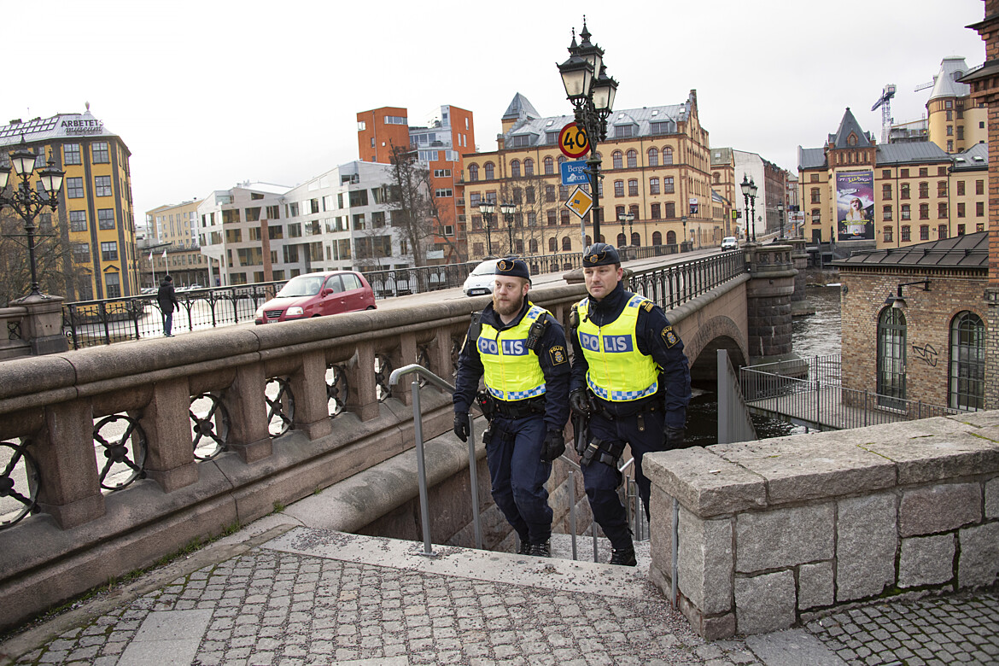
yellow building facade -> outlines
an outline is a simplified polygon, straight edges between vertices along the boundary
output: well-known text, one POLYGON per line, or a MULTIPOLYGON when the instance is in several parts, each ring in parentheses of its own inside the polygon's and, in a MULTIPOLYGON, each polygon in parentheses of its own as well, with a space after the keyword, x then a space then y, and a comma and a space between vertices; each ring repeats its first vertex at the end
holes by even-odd
POLYGON ((559 132, 574 119, 570 116, 542 117, 521 94, 516 95, 502 118, 502 131, 496 151, 466 154, 463 178, 468 207, 466 237, 470 260, 510 253, 525 255, 578 252, 597 239, 618 246, 678 245, 686 239, 696 245, 721 239, 728 208, 718 201, 713 205, 709 135, 699 121, 696 92, 692 90, 684 104, 614 111, 608 119, 608 137, 598 145, 602 179, 598 202, 602 237, 593 240, 592 214, 587 214, 583 228, 579 217, 564 205, 577 185, 562 185, 560 165, 570 160, 559 150, 559 132), (513 203, 516 211, 508 221, 498 207, 488 231, 479 207, 480 202, 513 203), (634 216, 631 224, 619 220, 629 211, 634 216))
POLYGON ((67 275, 65 292, 57 294, 70 302, 135 295, 139 290, 134 218, 129 165, 130 151, 121 138, 106 129, 102 121, 94 117, 88 108, 84 114, 64 114, 27 121, 17 120, 0 127, 0 160, 9 161, 8 154, 23 143, 36 153, 36 171, 50 159, 65 173, 57 212, 40 216, 39 233, 57 236, 63 252, 63 272, 67 275))
POLYGON ((848 108, 837 132, 829 136, 825 147, 817 149, 799 149, 799 191, 800 205, 805 214, 804 237, 814 243, 836 243, 848 246, 885 248, 900 247, 922 242, 940 240, 981 230, 978 225, 986 225, 986 168, 988 152, 986 143, 978 143, 963 153, 949 154, 932 142, 877 144, 873 136, 863 131, 848 108))
POLYGON ((969 85, 957 80, 969 70, 963 57, 948 57, 943 60, 939 72, 934 78, 932 92, 926 104, 927 113, 928 139, 947 153, 960 153, 979 143, 988 142, 987 107, 973 102, 969 85))

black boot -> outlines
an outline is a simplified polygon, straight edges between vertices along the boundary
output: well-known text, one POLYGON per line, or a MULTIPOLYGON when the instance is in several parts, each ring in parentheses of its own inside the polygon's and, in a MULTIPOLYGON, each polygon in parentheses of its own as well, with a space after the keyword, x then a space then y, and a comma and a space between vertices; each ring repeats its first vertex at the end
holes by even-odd
POLYGON ((530 545, 530 549, 528 554, 532 556, 539 557, 550 558, 551 556, 549 540, 545 542, 530 545))
POLYGON ((531 546, 527 538, 519 539, 519 546, 517 552, 518 555, 531 555, 531 546))
POLYGON ((637 562, 634 549, 633 547, 626 547, 628 548, 616 549, 612 549, 612 555, 609 563, 613 565, 630 566, 636 566, 637 562))

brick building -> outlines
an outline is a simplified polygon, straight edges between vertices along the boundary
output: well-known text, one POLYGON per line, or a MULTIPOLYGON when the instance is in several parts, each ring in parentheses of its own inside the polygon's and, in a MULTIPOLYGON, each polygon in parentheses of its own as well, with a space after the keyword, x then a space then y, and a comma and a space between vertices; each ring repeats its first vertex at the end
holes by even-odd
POLYGON ((988 287, 989 234, 985 231, 906 247, 861 252, 833 264, 839 269, 842 286, 842 380, 845 388, 879 393, 878 406, 888 409, 907 409, 906 401, 971 410, 998 408, 997 332, 990 318, 991 305, 988 287))

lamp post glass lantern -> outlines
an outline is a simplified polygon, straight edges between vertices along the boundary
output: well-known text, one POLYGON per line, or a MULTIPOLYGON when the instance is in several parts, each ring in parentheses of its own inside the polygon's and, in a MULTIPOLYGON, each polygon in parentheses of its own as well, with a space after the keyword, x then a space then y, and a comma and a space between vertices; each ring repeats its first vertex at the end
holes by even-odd
POLYGON ((779 239, 782 240, 784 239, 784 208, 783 204, 778 204, 777 209, 779 216, 779 239))
POLYGON ((37 273, 37 264, 35 254, 35 219, 47 207, 54 213, 58 208, 58 196, 65 173, 56 167, 51 155, 46 166, 39 171, 40 190, 31 187, 29 181, 35 169, 36 154, 28 148, 22 135, 21 142, 17 149, 10 154, 10 167, 0 163, 0 211, 5 207, 11 207, 23 221, 29 256, 31 279, 29 296, 41 296, 37 273), (10 184, 11 167, 17 176, 10 184), (7 192, 9 183, 11 191, 7 192))
POLYGON ((479 204, 479 209, 483 217, 486 228, 487 236, 487 257, 492 257, 493 255, 491 241, 491 218, 495 210, 495 205, 487 200, 479 204))
POLYGON ((590 154, 587 160, 587 171, 591 181, 593 233, 593 242, 601 242, 600 223, 600 205, 599 201, 601 158, 597 151, 597 143, 607 138, 607 119, 611 113, 618 84, 615 79, 607 75, 603 59, 604 50, 590 41, 591 34, 587 28, 585 16, 583 27, 580 33, 581 43, 577 44, 575 30, 568 50, 571 57, 561 64, 557 64, 567 97, 574 107, 574 117, 576 124, 584 130, 588 139, 590 154))
POLYGON ((502 214, 507 225, 509 241, 509 254, 514 255, 513 236, 513 223, 516 206, 512 203, 502 202, 499 207, 502 214))

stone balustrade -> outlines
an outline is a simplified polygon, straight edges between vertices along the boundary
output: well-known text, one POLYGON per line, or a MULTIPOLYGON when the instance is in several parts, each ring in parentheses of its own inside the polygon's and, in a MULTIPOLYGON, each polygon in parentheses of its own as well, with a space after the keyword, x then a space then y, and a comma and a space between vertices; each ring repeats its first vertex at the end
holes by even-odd
POLYGON ((673 505, 678 501, 677 603, 697 632, 710 639, 780 630, 807 621, 813 614, 848 604, 899 594, 947 591, 996 584, 998 573, 998 411, 989 411, 856 429, 656 453, 644 458, 644 468, 652 480, 651 577, 668 596, 672 594, 673 505))

